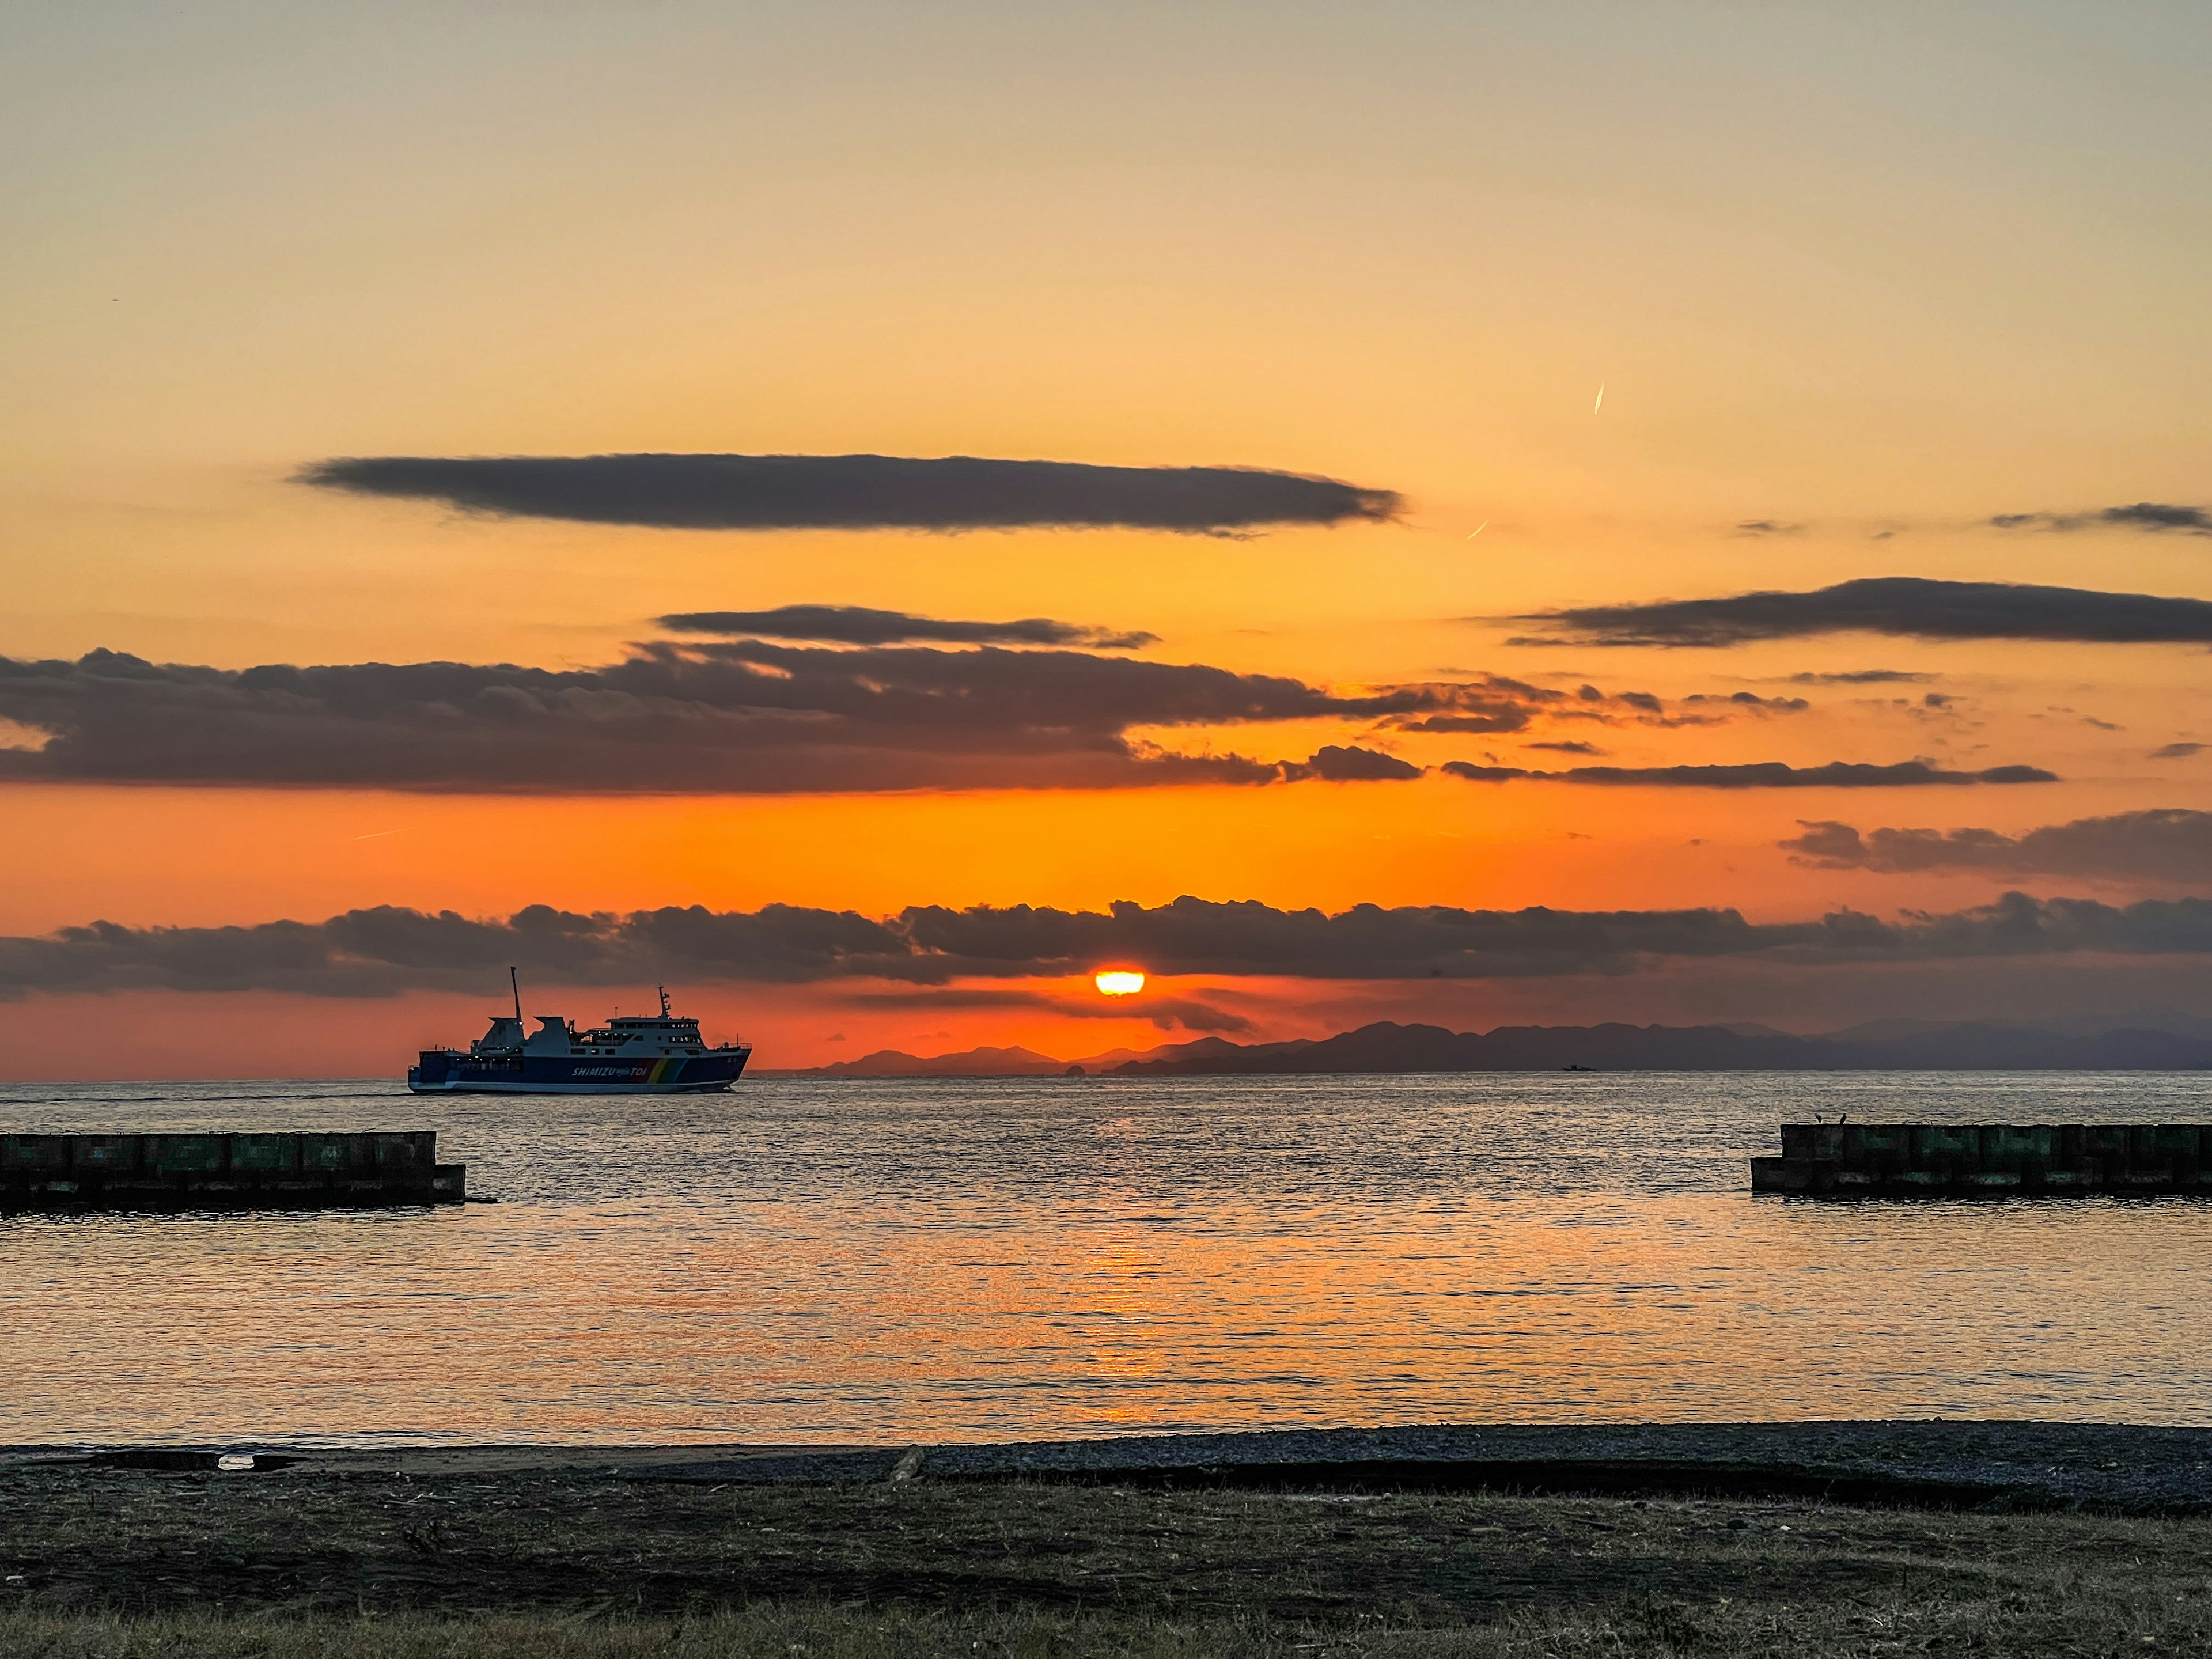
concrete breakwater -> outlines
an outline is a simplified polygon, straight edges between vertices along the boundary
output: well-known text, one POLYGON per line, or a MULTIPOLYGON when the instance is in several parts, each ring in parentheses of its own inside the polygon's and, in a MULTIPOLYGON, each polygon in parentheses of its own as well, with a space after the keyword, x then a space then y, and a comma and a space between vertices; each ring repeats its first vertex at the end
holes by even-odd
POLYGON ((361 1207, 460 1203, 465 1199, 465 1166, 437 1163, 435 1131, 252 1133, 14 1134, 0 1137, 0 1211, 361 1207))
POLYGON ((1986 1126, 1820 1123, 1781 1125, 1782 1155, 1750 1158, 1753 1191, 1834 1196, 1942 1197, 1966 1195, 2212 1193, 2212 1125, 1986 1126))

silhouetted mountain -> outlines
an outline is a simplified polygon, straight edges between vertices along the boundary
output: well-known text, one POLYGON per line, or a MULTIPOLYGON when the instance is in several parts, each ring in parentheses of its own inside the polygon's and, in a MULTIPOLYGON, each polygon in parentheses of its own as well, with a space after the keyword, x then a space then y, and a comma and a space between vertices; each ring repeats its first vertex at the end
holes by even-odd
POLYGON ((1860 1041, 1838 1045, 1863 1057, 1850 1063, 1859 1068, 1948 1069, 2190 1070, 2212 1067, 2212 1039, 2155 1030, 2124 1029, 2081 1034, 2042 1027, 1970 1024, 1942 1027, 1875 1042, 1860 1041))
MULTIPOLYGON (((856 1059, 814 1068, 792 1069, 754 1068, 750 1075, 811 1077, 1012 1076, 1063 1076, 1071 1065, 1080 1065, 1087 1074, 1102 1074, 1132 1060, 1201 1059, 1243 1052, 1238 1045, 1217 1037, 1206 1037, 1189 1042, 1139 1050, 1121 1048, 1068 1060, 1056 1060, 1023 1048, 982 1048, 935 1056, 917 1056, 896 1050, 880 1050, 856 1059)), ((1308 1045, 1295 1042, 1272 1046, 1287 1049, 1308 1045)))
POLYGON ((1588 1027, 1505 1027, 1486 1034, 1455 1033, 1440 1027, 1377 1023, 1317 1042, 1220 1046, 1235 1053, 1132 1060, 1112 1069, 1115 1075, 1206 1075, 1261 1073, 1559 1071, 1573 1066, 1613 1070, 2212 1069, 2212 1040, 2153 1030, 2111 1030, 2084 1036, 2028 1026, 1958 1024, 1911 1030, 1875 1040, 1750 1034, 1716 1026, 1680 1028, 1610 1024, 1588 1027))
MULTIPOLYGON (((1373 1024, 1325 1039, 1243 1045, 1214 1036, 1145 1051, 1117 1049, 1065 1062, 1020 1048, 987 1048, 926 1058, 886 1049, 858 1060, 783 1075, 830 1077, 1049 1076, 1079 1064, 1091 1075, 1169 1076, 1483 1072, 1638 1071, 1970 1070, 2212 1070, 2212 1029, 2205 1032, 2125 1027, 2085 1030, 2054 1024, 1936 1024, 1893 1019, 1820 1036, 1800 1036, 1756 1027, 1629 1025, 1501 1027, 1485 1035, 1425 1024, 1373 1024)), ((2212 1024, 2167 1012, 2160 1023, 2212 1024)))
POLYGON ((2011 1030, 2092 1037, 2118 1032, 2152 1032, 2212 1041, 2212 1019, 2163 1007, 2134 1010, 2123 1016, 2080 1015, 2040 1020, 1960 1022, 1895 1018, 1869 1021, 1824 1035, 1832 1041, 1856 1043, 1882 1042, 1969 1029, 2011 1030))
POLYGON ((852 1060, 809 1069, 774 1074, 820 1077, 887 1077, 1059 1074, 1066 1070, 1066 1063, 1018 1046, 1007 1048, 981 1047, 963 1052, 933 1056, 916 1056, 896 1050, 880 1050, 852 1060))
POLYGON ((1796 1069, 1831 1063, 1808 1052, 1808 1039, 1747 1036, 1718 1027, 1674 1028, 1611 1024, 1589 1027, 1504 1027, 1486 1034, 1453 1032, 1439 1026, 1382 1022, 1316 1042, 1222 1046, 1237 1051, 1184 1058, 1137 1060, 1113 1068, 1115 1075, 1496 1071, 1558 1071, 1573 1064, 1603 1070, 1796 1069))

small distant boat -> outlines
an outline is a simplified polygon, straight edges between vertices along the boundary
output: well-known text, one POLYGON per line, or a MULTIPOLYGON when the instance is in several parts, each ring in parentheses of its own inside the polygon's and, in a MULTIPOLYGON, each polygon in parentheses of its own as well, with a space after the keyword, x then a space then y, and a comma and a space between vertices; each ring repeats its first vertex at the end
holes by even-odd
POLYGON ((416 1093, 617 1094, 673 1094, 728 1091, 738 1079, 752 1051, 745 1043, 704 1044, 697 1018, 672 1016, 667 991, 659 988, 659 1017, 613 1018, 602 1029, 572 1030, 564 1016, 538 1016, 540 1030, 526 1036, 516 970, 510 969, 515 1012, 493 1017, 489 1030, 465 1051, 447 1048, 422 1051, 407 1074, 408 1087, 416 1093))
POLYGON ((1569 1073, 1594 1073, 1597 1068, 1583 1065, 1571 1063, 1561 1067, 1563 1072, 1569 1073))

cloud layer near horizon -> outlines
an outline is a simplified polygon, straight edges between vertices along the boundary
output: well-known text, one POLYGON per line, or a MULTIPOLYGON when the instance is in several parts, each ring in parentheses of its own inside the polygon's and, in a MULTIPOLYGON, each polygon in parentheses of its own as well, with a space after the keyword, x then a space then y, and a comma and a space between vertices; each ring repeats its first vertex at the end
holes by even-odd
MULTIPOLYGON (((0 781, 76 781, 272 787, 366 787, 469 793, 767 793, 1404 781, 1423 768, 1359 743, 1327 744, 1306 759, 1255 759, 1236 752, 1170 753, 1141 732, 1328 720, 1406 734, 1513 734, 1547 725, 1692 726, 1802 711, 1803 702, 1741 694, 1667 702, 1646 693, 1550 689, 1492 675, 1334 691, 1285 678, 1058 649, 806 647, 738 639, 637 645, 625 661, 572 671, 449 663, 264 665, 241 671, 155 663, 100 650, 72 662, 0 660, 0 717, 30 736, 0 752, 0 781)), ((1901 783, 2021 781, 2026 769, 1947 775, 1915 764, 1870 769, 1725 769, 1738 787, 1810 780, 1901 783)), ((1577 781, 1714 783, 1711 769, 1656 769, 1639 776, 1577 781)))
POLYGON ((1988 523, 1999 529, 2034 529, 2063 532, 2099 528, 2129 529, 2148 532, 2212 536, 2212 512, 2193 506, 2145 501, 2073 513, 2036 512, 1994 515, 1988 523))
POLYGON ((1401 716, 1500 701, 1488 688, 1412 687, 1343 698, 1292 679, 1058 650, 803 647, 736 640, 731 642, 643 645, 617 665, 571 671, 442 663, 227 669, 167 665, 100 651, 72 663, 0 661, 0 715, 54 735, 42 748, 0 751, 0 779, 70 779, 287 787, 373 787, 439 792, 584 793, 793 793, 934 788, 1117 787, 1185 783, 1268 783, 1317 775, 1233 754, 1188 757, 1156 752, 1126 735, 1130 728, 1401 716))
POLYGON ((1780 763, 1665 766, 1647 768, 1583 767, 1555 771, 1534 770, 1454 761, 1438 769, 1445 775, 1479 783, 1531 780, 1602 786, 1697 787, 1737 790, 1753 788, 1853 788, 2059 782, 2057 774, 2027 765, 2008 765, 1972 772, 1950 771, 1918 761, 1884 764, 1837 763, 1800 768, 1780 763))
POLYGON ((1711 647, 1844 632, 1864 632, 1936 640, 2004 639, 2092 643, 2212 643, 2212 601, 2031 585, 1888 577, 1856 580, 1807 592, 1764 591, 1721 598, 1565 609, 1513 618, 1548 626, 1554 635, 1516 642, 1611 647, 1711 647))
POLYGON ((993 623, 924 617, 898 611, 843 605, 795 605, 763 611, 711 611, 669 614, 655 619, 659 626, 677 633, 777 639, 868 646, 921 642, 1076 647, 1115 650, 1135 649, 1158 642, 1158 635, 1144 631, 1121 632, 1037 617, 993 623))
POLYGON ((2212 888, 2212 813, 2183 809, 2159 809, 2089 818, 2039 828, 2016 837, 1980 827, 1950 830, 1879 828, 1865 833, 1839 821, 1803 822, 1804 835, 1778 843, 1803 864, 1826 869, 1863 869, 1881 873, 1972 872, 2006 875, 2048 874, 2104 880, 2174 882, 2212 888))
POLYGON ((923 459, 869 455, 608 454, 586 457, 339 458, 312 465, 295 476, 300 483, 357 494, 440 501, 463 511, 664 528, 762 531, 808 529, 957 531, 1024 527, 1120 527, 1200 533, 1237 532, 1270 525, 1389 521, 1401 507, 1395 493, 1303 474, 1230 467, 1127 467, 1052 461, 954 457, 923 459))
POLYGON ((845 1006, 868 1010, 938 1013, 1016 1011, 1083 1020, 1146 1019, 1158 1028, 1216 1033, 1248 1033, 1258 1029, 1253 1019, 1198 1000, 1149 992, 1131 999, 1060 994, 1023 989, 963 987, 957 988, 852 992, 838 999, 845 1006))
POLYGON ((1730 908, 1602 912, 1359 907, 1337 914, 1186 898, 1154 908, 1121 902, 1100 913, 1029 907, 910 908, 888 918, 772 904, 751 914, 675 907, 619 915, 580 915, 538 905, 494 921, 388 907, 354 910, 319 923, 283 921, 236 927, 131 928, 102 921, 40 938, 0 938, 0 996, 157 988, 186 991, 267 990, 322 996, 385 996, 407 991, 501 989, 509 963, 538 982, 566 985, 890 981, 916 985, 1073 975, 1107 963, 1140 963, 1151 974, 1358 980, 1477 979, 1624 973, 1691 959, 1741 958, 1808 966, 2065 954, 2212 954, 2212 900, 2148 901, 2126 906, 2009 893, 1994 903, 1946 914, 1910 913, 1893 921, 1845 909, 1804 921, 1754 924, 1730 908))

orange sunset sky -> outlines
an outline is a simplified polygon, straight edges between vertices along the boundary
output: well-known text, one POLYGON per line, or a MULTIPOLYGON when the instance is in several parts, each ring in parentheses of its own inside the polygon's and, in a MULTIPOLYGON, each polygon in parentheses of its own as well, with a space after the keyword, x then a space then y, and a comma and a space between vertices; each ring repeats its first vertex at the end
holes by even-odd
POLYGON ((2212 117, 2203 93, 2212 14, 2184 3, 1900 9, 1705 4, 320 6, 94 4, 22 9, 0 50, 0 1028, 9 1076, 385 1075, 505 1000, 506 948, 372 947, 326 919, 384 906, 496 924, 532 905, 592 917, 596 954, 528 957, 528 1001, 581 1018, 645 1006, 656 977, 768 1068, 1016 1042, 1064 1059, 1204 1036, 1316 1036, 1363 1022, 1745 1021, 1817 1031, 1875 1018, 2212 1013, 2212 117), (990 485, 957 522, 914 523, 861 472, 832 473, 828 517, 758 526, 724 472, 691 471, 726 523, 654 523, 584 457, 979 457, 1127 469, 1241 468, 1343 482, 1365 505, 1148 527, 1106 513, 1019 519, 990 485), (1765 943, 1684 951, 1633 930, 1605 948, 1343 961, 1280 945, 1275 913, 1360 907, 1738 915, 1765 943), (813 911, 878 923, 915 908, 1157 906, 1255 902, 1171 960, 1140 960, 1141 926, 1060 950, 884 965, 813 911), (331 462, 570 457, 549 506, 331 462), (805 948, 672 945, 631 912, 797 907, 805 948), (795 605, 896 613, 886 641, 775 617, 795 605), (1893 929, 1875 948, 1784 933, 1847 910, 1893 929), (1154 972, 1145 994, 1105 1005, 1087 979, 1108 957, 1154 972), (927 629, 1034 619, 1068 625, 1054 639, 927 629), (2014 891, 2040 902, 2001 928, 1981 910, 2014 891), (1784 607, 1649 608, 1790 594, 1784 607))

